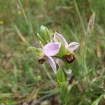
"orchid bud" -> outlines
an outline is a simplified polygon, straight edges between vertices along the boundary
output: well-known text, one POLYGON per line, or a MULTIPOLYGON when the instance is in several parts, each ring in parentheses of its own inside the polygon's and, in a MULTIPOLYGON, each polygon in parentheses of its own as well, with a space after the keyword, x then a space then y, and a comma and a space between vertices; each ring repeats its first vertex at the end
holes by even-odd
POLYGON ((51 42, 51 39, 53 35, 52 31, 47 29, 46 27, 42 25, 40 28, 40 32, 41 33, 37 34, 39 38, 43 45, 47 44, 47 43, 51 42))
POLYGON ((66 77, 65 73, 63 69, 59 68, 57 71, 57 81, 60 82, 65 82, 66 81, 66 77))
POLYGON ((65 73, 63 69, 61 68, 60 67, 57 71, 57 76, 56 74, 57 79, 57 83, 58 87, 62 87, 66 82, 66 80, 67 78, 65 73))

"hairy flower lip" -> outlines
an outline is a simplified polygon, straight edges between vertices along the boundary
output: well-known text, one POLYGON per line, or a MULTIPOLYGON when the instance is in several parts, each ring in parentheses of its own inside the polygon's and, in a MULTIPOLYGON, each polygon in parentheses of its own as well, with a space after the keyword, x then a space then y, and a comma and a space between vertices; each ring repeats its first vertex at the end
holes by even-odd
POLYGON ((43 58, 39 59, 38 58, 38 62, 41 64, 42 64, 47 60, 43 58))
POLYGON ((77 58, 72 54, 68 54, 70 55, 64 55, 63 58, 64 59, 69 63, 71 63, 77 58))

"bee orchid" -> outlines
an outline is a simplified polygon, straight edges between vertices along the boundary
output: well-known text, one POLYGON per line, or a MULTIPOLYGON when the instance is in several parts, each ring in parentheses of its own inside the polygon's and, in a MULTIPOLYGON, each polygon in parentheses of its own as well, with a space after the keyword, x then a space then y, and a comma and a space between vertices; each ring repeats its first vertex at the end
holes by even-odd
MULTIPOLYGON (((63 50, 63 54, 62 58, 66 60, 68 63, 72 63, 75 59, 75 57, 73 53, 77 48, 78 48, 79 44, 78 42, 71 42, 69 45, 66 40, 62 35, 57 33, 58 32, 55 32, 54 37, 54 41, 57 42, 61 42, 64 47, 63 50)), ((62 46, 61 45, 61 47, 62 47, 62 46)))
POLYGON ((61 44, 60 42, 55 43, 57 42, 51 42, 47 44, 42 48, 43 49, 39 48, 41 49, 33 47, 29 47, 28 50, 34 52, 38 57, 38 62, 41 64, 43 64, 47 59, 54 72, 56 75, 56 65, 53 58, 52 57, 56 55, 59 51, 61 44))

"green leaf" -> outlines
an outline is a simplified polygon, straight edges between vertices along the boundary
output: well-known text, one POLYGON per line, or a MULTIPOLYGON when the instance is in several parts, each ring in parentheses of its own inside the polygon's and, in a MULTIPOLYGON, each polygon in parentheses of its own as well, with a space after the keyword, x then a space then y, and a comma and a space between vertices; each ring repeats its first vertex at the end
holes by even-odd
POLYGON ((100 97, 93 101, 92 105, 98 105, 98 104, 102 97, 102 94, 100 97))

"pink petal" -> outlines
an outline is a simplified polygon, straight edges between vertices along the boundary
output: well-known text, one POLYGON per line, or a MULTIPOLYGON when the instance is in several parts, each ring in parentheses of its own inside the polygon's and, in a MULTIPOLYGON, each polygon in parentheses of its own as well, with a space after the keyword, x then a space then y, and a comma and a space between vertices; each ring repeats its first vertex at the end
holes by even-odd
POLYGON ((49 44, 45 45, 43 49, 44 49, 44 54, 47 56, 52 56, 56 55, 59 51, 61 44, 60 43, 56 43, 50 42, 52 43, 47 43, 49 44))
POLYGON ((71 42, 68 47, 69 50, 72 51, 76 50, 79 45, 79 43, 75 42, 71 42))
POLYGON ((56 65, 52 57, 48 56, 47 55, 48 61, 50 64, 50 65, 56 75, 56 65))
POLYGON ((64 43, 67 48, 68 46, 68 44, 66 40, 62 35, 57 33, 58 32, 55 32, 54 37, 54 41, 58 40, 57 39, 56 36, 58 36, 64 43))

